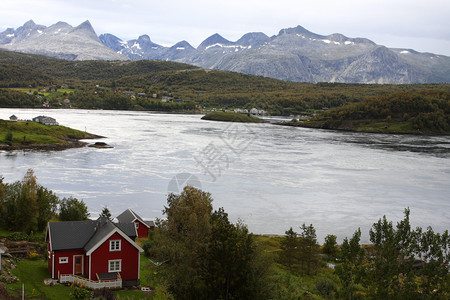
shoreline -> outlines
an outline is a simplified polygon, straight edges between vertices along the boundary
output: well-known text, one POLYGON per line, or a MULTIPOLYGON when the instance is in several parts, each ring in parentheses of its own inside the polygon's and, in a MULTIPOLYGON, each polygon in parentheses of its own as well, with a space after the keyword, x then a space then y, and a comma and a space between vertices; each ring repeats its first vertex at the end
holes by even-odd
POLYGON ((90 144, 81 140, 94 139, 100 139, 105 137, 97 135, 91 135, 91 136, 78 139, 64 139, 68 143, 52 144, 41 144, 19 145, 13 145, 9 146, 9 145, 0 144, 0 151, 29 150, 52 151, 60 151, 73 148, 80 148, 85 147, 90 144))
POLYGON ((347 132, 360 133, 380 134, 387 135, 406 135, 429 136, 450 136, 450 134, 446 133, 428 132, 398 132, 394 131, 388 132, 373 131, 365 130, 359 130, 347 128, 326 128, 304 125, 306 124, 295 124, 282 122, 279 122, 275 123, 270 123, 272 124, 282 126, 297 127, 313 129, 317 129, 329 131, 347 132))

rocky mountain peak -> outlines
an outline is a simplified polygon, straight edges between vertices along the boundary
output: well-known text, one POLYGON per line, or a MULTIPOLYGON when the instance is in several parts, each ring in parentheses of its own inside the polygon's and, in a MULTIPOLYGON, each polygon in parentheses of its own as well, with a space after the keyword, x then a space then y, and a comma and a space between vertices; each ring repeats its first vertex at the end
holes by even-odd
POLYGON ((313 33, 309 31, 303 27, 299 25, 296 27, 292 28, 288 28, 280 30, 278 36, 280 36, 284 34, 291 34, 298 35, 315 38, 323 38, 323 36, 313 33))
POLYGON ((86 21, 85 21, 76 27, 72 30, 72 33, 79 33, 83 35, 85 35, 95 40, 100 41, 94 29, 91 24, 87 19, 86 21))
POLYGON ((114 35, 107 33, 105 34, 101 34, 99 37, 101 43, 117 52, 121 50, 124 43, 121 39, 114 35))
POLYGON ((189 49, 196 49, 190 45, 187 41, 183 40, 184 41, 181 41, 172 46, 171 49, 176 49, 180 50, 182 49, 180 48, 185 48, 181 50, 189 49))
POLYGON ((232 42, 224 38, 220 35, 217 32, 206 39, 198 46, 197 50, 204 50, 209 47, 217 44, 222 45, 229 45, 233 44, 232 42))
POLYGON ((145 34, 146 35, 142 35, 138 37, 138 41, 141 42, 151 42, 151 40, 149 36, 145 34))
POLYGON ((265 42, 269 41, 270 38, 265 34, 261 32, 253 32, 243 35, 236 43, 236 44, 248 47, 249 46, 255 47, 260 45, 265 42))
POLYGON ((25 23, 24 24, 22 27, 25 28, 32 28, 36 26, 35 22, 32 20, 30 20, 25 23))

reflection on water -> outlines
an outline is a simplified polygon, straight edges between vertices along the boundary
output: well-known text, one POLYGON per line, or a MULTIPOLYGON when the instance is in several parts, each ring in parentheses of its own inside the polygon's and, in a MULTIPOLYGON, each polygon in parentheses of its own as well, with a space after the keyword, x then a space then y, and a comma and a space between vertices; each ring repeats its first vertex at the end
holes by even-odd
MULTIPOLYGON (((0 174, 9 182, 21 179, 28 168, 33 168, 41 184, 55 191, 58 195, 82 198, 88 204, 92 217, 97 217, 103 206, 107 206, 115 216, 128 207, 137 210, 143 218, 161 217, 161 212, 170 189, 169 184, 180 174, 190 174, 196 178, 203 189, 212 193, 215 208, 224 207, 234 222, 242 218, 252 232, 282 234, 292 226, 296 231, 304 223, 311 223, 316 227, 320 243, 326 234, 336 234, 340 239, 351 234, 360 226, 366 241, 369 227, 384 215, 395 221, 401 219, 404 208, 411 207, 412 225, 424 227, 430 225, 439 232, 449 228, 450 162, 450 141, 446 136, 381 135, 296 128, 263 124, 243 124, 202 121, 199 115, 162 114, 142 112, 67 110, 32 110, 0 109, 0 118, 5 119, 14 114, 23 119, 43 114, 55 117, 60 124, 106 136, 105 142, 112 145, 113 149, 80 148, 58 152, 26 151, 0 152, 0 174)), ((181 183, 176 181, 178 190, 181 183)))

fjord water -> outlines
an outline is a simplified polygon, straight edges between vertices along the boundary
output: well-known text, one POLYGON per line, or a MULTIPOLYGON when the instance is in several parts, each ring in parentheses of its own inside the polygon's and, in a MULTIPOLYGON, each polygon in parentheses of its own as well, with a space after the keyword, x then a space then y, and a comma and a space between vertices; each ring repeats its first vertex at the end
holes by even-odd
POLYGON ((61 197, 73 196, 86 201, 92 217, 97 217, 103 206, 107 206, 114 216, 129 207, 146 219, 161 217, 168 193, 182 188, 185 183, 185 174, 192 175, 189 182, 212 194, 214 208, 224 207, 232 221, 242 220, 253 233, 282 234, 292 226, 297 232, 303 223, 315 225, 320 244, 326 234, 337 234, 339 241, 361 227, 364 242, 368 242, 368 231, 372 224, 384 215, 395 223, 402 218, 404 209, 410 207, 412 226, 431 226, 439 233, 450 227, 450 139, 446 136, 390 135, 330 131, 279 126, 268 124, 245 124, 203 121, 200 115, 166 114, 145 112, 85 110, 46 110, 0 109, 0 119, 8 119, 13 113, 21 119, 30 119, 38 115, 52 116, 62 125, 105 136, 102 140, 115 148, 110 149, 80 148, 61 151, 22 151, 0 152, 0 174, 9 182, 21 180, 28 168, 33 168, 39 183, 55 192, 61 197))

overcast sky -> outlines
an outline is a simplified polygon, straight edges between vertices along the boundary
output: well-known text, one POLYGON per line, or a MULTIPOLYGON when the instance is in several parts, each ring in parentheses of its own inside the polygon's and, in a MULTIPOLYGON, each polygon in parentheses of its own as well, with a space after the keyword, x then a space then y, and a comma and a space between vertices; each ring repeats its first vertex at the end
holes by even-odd
POLYGON ((143 34, 148 34, 154 43, 170 46, 182 40, 187 41, 196 48, 204 39, 217 32, 228 40, 235 41, 247 32, 263 32, 270 36, 278 34, 279 30, 300 25, 317 34, 326 35, 334 33, 341 33, 349 37, 364 37, 387 47, 411 48, 421 52, 429 52, 450 56, 450 1, 444 0, 281 0, 148 0, 1 0, 0 11, 0 33, 9 27, 16 28, 31 19, 38 24, 49 26, 59 21, 64 21, 75 27, 85 20, 89 20, 98 34, 111 33, 124 40, 134 39, 143 34))

